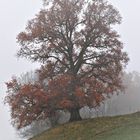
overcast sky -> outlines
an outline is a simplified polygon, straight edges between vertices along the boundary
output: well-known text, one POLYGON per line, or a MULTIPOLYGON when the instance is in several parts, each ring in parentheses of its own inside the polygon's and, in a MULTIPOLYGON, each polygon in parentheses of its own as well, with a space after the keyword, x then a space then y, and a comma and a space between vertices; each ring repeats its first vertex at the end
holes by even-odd
MULTIPOLYGON (((24 30, 25 26, 26 25, 28 20, 34 17, 34 16, 39 10, 41 6, 41 0, 0 0, 0 66, 1 64, 0 71, 0 139, 3 140, 20 140, 17 136, 15 131, 10 124, 10 115, 8 111, 8 107, 4 106, 3 103, 3 99, 5 95, 5 90, 6 90, 4 82, 5 82, 10 79, 12 75, 19 75, 24 72, 32 70, 36 67, 37 67, 37 64, 32 64, 22 59, 17 60, 15 56, 18 47, 16 43, 16 36, 20 31, 24 30)), ((117 26, 117 31, 118 29, 120 36, 121 34, 121 39, 124 43, 125 49, 128 53, 131 60, 128 65, 127 68, 128 71, 132 71, 135 70, 140 72, 140 62, 139 64, 140 56, 140 41, 139 37, 140 27, 140 1, 138 0, 132 0, 134 1, 128 0, 110 0, 110 1, 120 12, 123 18, 123 21, 121 25, 117 26)))

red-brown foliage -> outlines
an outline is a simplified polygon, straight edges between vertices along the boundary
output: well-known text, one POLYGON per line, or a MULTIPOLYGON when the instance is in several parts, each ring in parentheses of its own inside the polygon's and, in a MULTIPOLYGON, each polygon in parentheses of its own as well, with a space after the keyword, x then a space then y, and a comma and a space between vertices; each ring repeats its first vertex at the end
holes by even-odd
POLYGON ((84 106, 95 107, 105 100, 106 97, 122 89, 121 77, 121 73, 126 64, 127 64, 128 58, 126 53, 122 51, 123 45, 119 38, 117 32, 112 29, 112 25, 118 24, 121 22, 121 18, 117 10, 107 2, 103 0, 95 0, 87 3, 85 0, 51 0, 49 1, 44 1, 45 7, 36 17, 29 22, 25 31, 20 33, 17 37, 18 42, 21 47, 18 53, 18 57, 25 57, 33 61, 37 61, 43 64, 38 71, 39 77, 38 81, 34 84, 19 85, 19 83, 14 80, 11 82, 7 83, 8 93, 6 102, 8 102, 12 111, 12 116, 14 123, 20 128, 30 124, 33 120, 40 119, 54 115, 56 110, 68 110, 71 112, 75 110, 77 111, 84 106), (46 2, 51 2, 51 5, 47 6, 46 2), (18 87, 17 91, 14 87, 18 87))

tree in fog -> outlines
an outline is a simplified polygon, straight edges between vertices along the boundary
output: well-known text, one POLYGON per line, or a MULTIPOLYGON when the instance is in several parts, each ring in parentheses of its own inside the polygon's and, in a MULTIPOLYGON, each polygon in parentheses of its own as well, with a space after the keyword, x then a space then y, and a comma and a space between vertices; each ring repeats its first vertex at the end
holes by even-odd
POLYGON ((25 30, 18 35, 17 38, 20 48, 17 54, 20 57, 24 57, 34 62, 40 62, 42 65, 38 71, 39 79, 34 84, 30 83, 22 85, 18 83, 16 79, 7 82, 8 94, 6 98, 6 101, 11 108, 11 114, 14 125, 18 128, 22 128, 31 124, 35 120, 42 120, 48 117, 50 118, 55 116, 57 111, 62 110, 67 110, 71 113, 70 121, 82 120, 79 111, 82 107, 87 106, 91 108, 98 106, 111 94, 123 89, 122 85, 121 74, 123 69, 129 60, 126 52, 123 52, 123 45, 119 38, 118 33, 113 29, 113 25, 120 24, 121 22, 121 17, 118 11, 110 4, 104 0, 96 0, 92 1, 84 0, 44 0, 44 8, 36 15, 34 19, 30 20, 25 30))

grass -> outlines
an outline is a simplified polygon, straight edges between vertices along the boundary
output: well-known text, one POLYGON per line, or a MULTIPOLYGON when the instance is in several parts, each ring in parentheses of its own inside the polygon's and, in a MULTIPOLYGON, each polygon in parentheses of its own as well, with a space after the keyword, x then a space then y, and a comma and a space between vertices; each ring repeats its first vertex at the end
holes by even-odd
POLYGON ((105 117, 90 119, 77 122, 69 123, 62 125, 56 127, 44 132, 41 134, 29 140, 140 140, 140 113, 135 113, 133 114, 120 116, 112 117, 105 117))

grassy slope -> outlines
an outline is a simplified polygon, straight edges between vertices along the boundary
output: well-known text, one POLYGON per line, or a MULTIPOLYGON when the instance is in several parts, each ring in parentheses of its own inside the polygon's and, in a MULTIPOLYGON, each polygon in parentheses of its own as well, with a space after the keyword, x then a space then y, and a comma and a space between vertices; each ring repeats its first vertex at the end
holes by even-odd
POLYGON ((49 130, 29 140, 140 140, 140 113, 136 113, 134 114, 121 116, 113 117, 104 117, 86 120, 81 121, 77 122, 70 123, 58 126, 55 128, 49 130))

